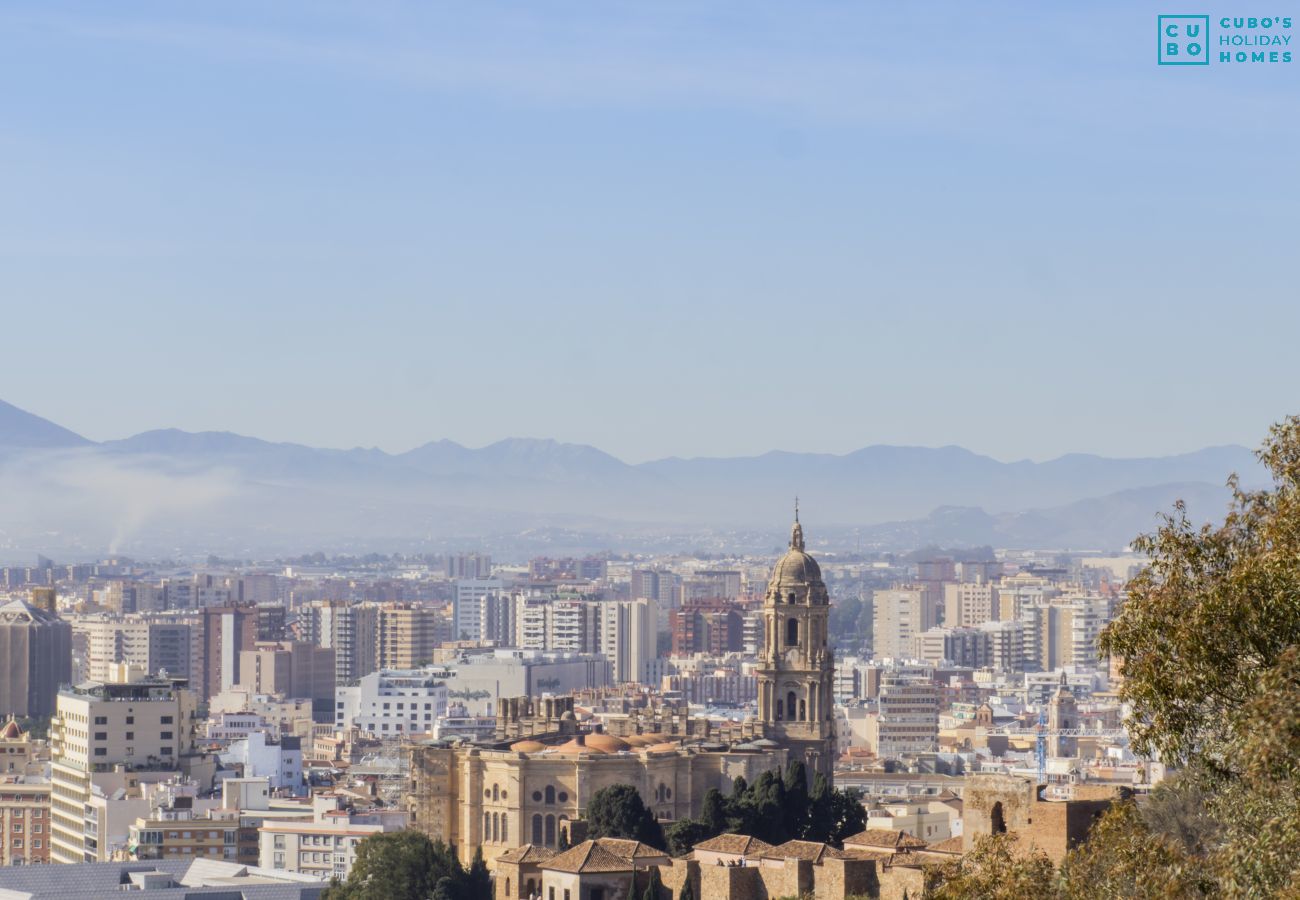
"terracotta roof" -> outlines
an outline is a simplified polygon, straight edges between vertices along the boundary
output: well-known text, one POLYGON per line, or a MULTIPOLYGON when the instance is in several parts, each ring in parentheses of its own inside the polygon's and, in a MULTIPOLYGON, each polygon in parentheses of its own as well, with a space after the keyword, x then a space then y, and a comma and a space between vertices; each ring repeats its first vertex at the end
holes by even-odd
POLYGON ((951 853, 963 853, 964 849, 963 844, 963 838, 960 836, 955 836, 930 845, 926 849, 930 851, 946 852, 951 853))
POLYGON ((542 862, 551 859, 556 856, 556 852, 547 848, 529 843, 518 847, 511 848, 498 856, 496 861, 516 864, 542 862))
POLYGON ((618 856, 595 841, 587 840, 567 850, 542 863, 540 867, 545 870, 560 871, 570 873, 599 872, 623 872, 632 870, 632 860, 618 856))
POLYGON ((668 853, 635 840, 610 838, 597 838, 596 843, 618 856, 628 860, 650 857, 666 857, 668 853))
POLYGON ((546 749, 546 745, 540 742, 532 740, 522 740, 510 745, 510 750, 521 752, 539 752, 546 749))
POLYGON ((901 850, 921 849, 927 846, 925 842, 916 838, 906 831, 887 829, 869 829, 846 838, 842 841, 846 847, 855 846, 901 850))
POLYGON ((741 855, 760 855, 771 849, 771 845, 755 837, 739 834, 723 834, 694 845, 693 849, 719 853, 741 855))
POLYGON ((796 840, 792 840, 772 848, 760 855, 765 859, 785 859, 792 858, 803 859, 819 863, 824 857, 837 858, 850 858, 847 854, 825 843, 796 840))

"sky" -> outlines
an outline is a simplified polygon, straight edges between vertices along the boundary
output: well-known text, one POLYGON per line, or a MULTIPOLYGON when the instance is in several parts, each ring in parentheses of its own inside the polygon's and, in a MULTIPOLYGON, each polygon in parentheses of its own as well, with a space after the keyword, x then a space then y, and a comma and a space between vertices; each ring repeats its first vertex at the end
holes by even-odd
MULTIPOLYGON (((0 398, 99 440, 161 427, 220 430, 329 447, 376 446, 394 452, 445 437, 474 447, 519 435, 593 444, 626 460, 752 454, 774 449, 843 453, 873 443, 964 446, 1006 460, 1085 452, 1138 457, 1262 439, 1270 423, 1300 410, 1296 274, 1299 65, 1157 67, 1156 15, 1169 9, 1142 2, 1071 4, 820 2, 437 3, 359 2, 64 3, 42 0, 0 10, 0 398)), ((1259 12, 1220 5, 1209 14, 1259 12)))

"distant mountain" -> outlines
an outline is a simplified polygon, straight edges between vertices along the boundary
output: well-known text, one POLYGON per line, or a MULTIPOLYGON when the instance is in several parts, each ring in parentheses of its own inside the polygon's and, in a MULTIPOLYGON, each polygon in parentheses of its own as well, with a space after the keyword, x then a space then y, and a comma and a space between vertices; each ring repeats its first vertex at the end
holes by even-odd
POLYGON ((0 447, 17 448, 62 448, 84 446, 91 442, 77 434, 54 423, 0 400, 0 447))
POLYGON ((397 455, 364 448, 341 450, 271 442, 226 432, 151 431, 98 445, 37 416, 0 404, 0 549, 58 544, 121 549, 146 540, 171 552, 217 548, 252 554, 263 548, 307 549, 426 546, 443 538, 471 541, 477 536, 528 533, 531 547, 545 534, 561 534, 568 547, 584 532, 607 547, 667 534, 742 534, 783 526, 796 493, 823 534, 846 532, 899 550, 925 543, 1118 547, 1154 523, 1154 514, 1182 495, 1221 509, 1226 477, 1236 471, 1247 485, 1260 484, 1265 474, 1249 450, 1236 446, 1213 447, 1177 456, 1127 459, 1073 453, 1045 462, 1002 462, 959 447, 871 446, 843 455, 773 451, 756 457, 668 459, 632 466, 592 446, 514 437, 478 449, 441 439, 397 455))

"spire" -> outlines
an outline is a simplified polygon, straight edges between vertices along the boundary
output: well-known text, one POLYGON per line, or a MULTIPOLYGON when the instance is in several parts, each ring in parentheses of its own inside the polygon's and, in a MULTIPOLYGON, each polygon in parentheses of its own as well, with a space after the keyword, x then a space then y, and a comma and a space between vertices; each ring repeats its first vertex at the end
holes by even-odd
POLYGON ((798 516, 798 499, 796 495, 795 502, 795 517, 789 546, 791 550, 804 551, 805 547, 802 529, 798 516))

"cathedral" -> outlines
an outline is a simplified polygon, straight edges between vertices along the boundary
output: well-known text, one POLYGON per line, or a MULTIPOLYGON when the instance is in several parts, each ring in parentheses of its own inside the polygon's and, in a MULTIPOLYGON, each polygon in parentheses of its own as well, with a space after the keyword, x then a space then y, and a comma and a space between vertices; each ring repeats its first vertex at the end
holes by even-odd
POLYGON ((579 721, 573 697, 500 698, 495 737, 478 742, 419 742, 410 748, 406 801, 412 826, 455 846, 467 864, 479 847, 490 864, 505 851, 527 844, 558 850, 572 821, 580 819, 593 792, 617 784, 632 784, 659 819, 665 822, 698 815, 703 797, 711 787, 728 794, 737 778, 751 782, 766 770, 783 769, 790 759, 804 760, 811 778, 818 771, 831 778, 835 759, 833 704, 833 656, 828 643, 829 596, 817 563, 807 552, 797 509, 787 552, 774 565, 762 607, 766 634, 757 669, 759 695, 757 716, 738 722, 717 723, 690 717, 686 708, 663 705, 627 709, 625 715, 605 716, 599 725, 579 721))

